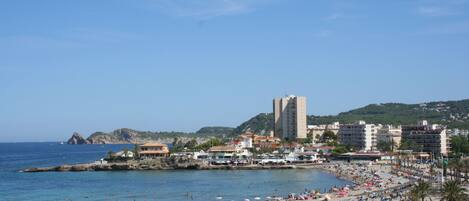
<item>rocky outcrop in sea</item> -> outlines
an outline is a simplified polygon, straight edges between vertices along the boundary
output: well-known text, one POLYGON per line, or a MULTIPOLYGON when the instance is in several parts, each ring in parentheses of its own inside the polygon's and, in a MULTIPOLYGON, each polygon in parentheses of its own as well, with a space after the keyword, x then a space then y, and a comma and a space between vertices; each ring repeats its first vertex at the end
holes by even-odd
POLYGON ((76 132, 75 132, 70 138, 67 142, 67 144, 92 144, 80 134, 76 132))

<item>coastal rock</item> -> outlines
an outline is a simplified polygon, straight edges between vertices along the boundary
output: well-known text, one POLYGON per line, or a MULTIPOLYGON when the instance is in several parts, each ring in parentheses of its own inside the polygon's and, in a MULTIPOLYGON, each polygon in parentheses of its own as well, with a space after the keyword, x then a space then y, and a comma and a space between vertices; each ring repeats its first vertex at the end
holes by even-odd
POLYGON ((101 132, 96 132, 86 139, 92 144, 127 144, 130 142, 126 142, 117 138, 116 136, 109 134, 101 132))
POLYGON ((171 144, 176 137, 181 143, 186 143, 192 140, 196 140, 198 144, 200 144, 210 140, 211 137, 206 134, 193 134, 173 132, 159 132, 139 131, 131 129, 125 128, 121 128, 109 133, 101 132, 96 132, 91 135, 87 138, 90 144, 140 144, 153 142, 157 142, 165 144, 171 144))
MULTIPOLYGON (((256 170, 279 169, 293 169, 297 167, 293 165, 275 166, 262 166, 258 165, 246 166, 221 165, 213 166, 198 160, 177 157, 177 158, 156 159, 137 161, 130 161, 123 163, 97 164, 91 164, 61 165, 61 166, 41 168, 31 168, 22 170, 21 172, 31 173, 38 172, 63 172, 68 171, 72 172, 87 171, 121 171, 144 170, 256 170)), ((306 168, 320 168, 320 166, 309 166, 306 168)))
POLYGON ((67 142, 67 144, 90 144, 90 142, 81 135, 79 133, 75 132, 67 142))

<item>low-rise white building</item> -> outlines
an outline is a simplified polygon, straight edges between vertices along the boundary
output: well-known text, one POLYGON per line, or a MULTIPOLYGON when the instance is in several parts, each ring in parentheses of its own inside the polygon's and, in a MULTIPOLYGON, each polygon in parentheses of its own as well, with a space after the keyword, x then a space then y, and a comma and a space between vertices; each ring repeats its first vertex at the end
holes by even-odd
POLYGON ((464 136, 468 137, 469 135, 469 130, 460 129, 454 128, 456 129, 451 129, 447 130, 448 137, 449 136, 464 136))
POLYGON ((240 160, 244 160, 250 158, 253 154, 246 149, 242 149, 236 146, 232 145, 223 145, 221 146, 217 146, 211 147, 208 151, 208 155, 209 159, 216 161, 227 161, 240 160))
POLYGON ((393 144, 394 148, 400 147, 399 146, 401 141, 402 127, 400 126, 394 127, 396 126, 389 125, 385 125, 378 129, 377 137, 377 141, 380 142, 385 142, 393 144))
POLYGON ((337 134, 339 131, 340 127, 340 123, 339 122, 335 122, 331 124, 315 125, 308 125, 308 129, 307 127, 308 132, 308 136, 312 137, 313 139, 313 143, 317 143, 325 132, 328 131, 330 131, 337 135, 337 134))
POLYGON ((115 153, 114 152, 113 156, 116 157, 127 159, 135 158, 134 157, 134 152, 130 151, 120 151, 115 153))
POLYGON ((245 149, 249 149, 253 148, 253 139, 255 136, 255 135, 251 133, 247 133, 239 136, 237 140, 236 139, 234 143, 238 148, 245 149))

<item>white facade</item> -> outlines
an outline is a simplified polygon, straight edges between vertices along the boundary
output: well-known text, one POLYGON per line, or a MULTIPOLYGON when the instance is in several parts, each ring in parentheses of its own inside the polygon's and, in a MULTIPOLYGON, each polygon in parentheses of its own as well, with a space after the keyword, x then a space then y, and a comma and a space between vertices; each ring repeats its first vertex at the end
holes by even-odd
POLYGON ((357 149, 356 151, 360 150, 365 151, 371 151, 376 149, 377 141, 377 137, 376 139, 377 131, 381 127, 373 124, 367 124, 363 121, 353 124, 349 124, 341 125, 339 130, 338 137, 341 144, 350 145, 357 149))
POLYGON ((275 123, 274 131, 274 135, 279 138, 284 139, 303 139, 307 138, 307 134, 306 103, 306 97, 296 96, 291 95, 286 97, 274 99, 273 103, 274 115, 274 125, 275 123))
POLYGON ((398 147, 400 145, 401 139, 402 130, 401 126, 396 127, 389 125, 385 125, 385 126, 378 130, 377 138, 378 142, 384 142, 393 143, 394 145, 394 147, 398 147))
POLYGON ((337 135, 339 131, 340 127, 340 123, 339 122, 335 122, 331 124, 315 125, 308 125, 307 128, 308 136, 309 134, 312 138, 314 143, 318 142, 322 136, 326 131, 330 131, 337 135))
POLYGON ((458 129, 456 128, 454 129, 448 130, 447 132, 448 136, 467 136, 465 137, 469 136, 469 130, 458 129))
POLYGON ((425 121, 421 121, 416 125, 402 126, 402 139, 414 143, 419 150, 418 151, 430 153, 437 155, 441 154, 446 155, 448 152, 448 140, 446 128, 447 127, 435 124, 429 125, 427 121, 423 120, 425 121))
POLYGON ((241 139, 239 143, 239 147, 243 149, 248 149, 253 148, 253 139, 251 137, 245 136, 246 137, 241 137, 241 139))

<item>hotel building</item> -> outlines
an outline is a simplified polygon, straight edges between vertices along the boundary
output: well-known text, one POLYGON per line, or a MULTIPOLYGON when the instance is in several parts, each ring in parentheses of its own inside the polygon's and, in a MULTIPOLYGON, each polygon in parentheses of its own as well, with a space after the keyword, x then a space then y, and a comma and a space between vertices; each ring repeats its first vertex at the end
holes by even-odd
POLYGON ((307 130, 306 97, 296 96, 290 96, 281 98, 277 98, 273 100, 274 119, 274 136, 283 139, 303 139, 307 138, 307 130))
POLYGON ((446 130, 446 127, 444 126, 434 124, 430 126, 427 121, 419 121, 418 125, 402 126, 402 140, 408 141, 414 143, 419 151, 424 152, 431 153, 437 155, 441 154, 446 155, 448 152, 448 142, 446 130))
POLYGON ((354 124, 347 124, 341 125, 338 134, 338 139, 341 144, 349 145, 353 146, 356 150, 354 151, 372 151, 376 149, 377 141, 377 137, 376 139, 377 132, 380 127, 373 124, 368 124, 364 121, 360 121, 354 124))

